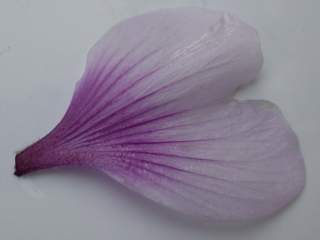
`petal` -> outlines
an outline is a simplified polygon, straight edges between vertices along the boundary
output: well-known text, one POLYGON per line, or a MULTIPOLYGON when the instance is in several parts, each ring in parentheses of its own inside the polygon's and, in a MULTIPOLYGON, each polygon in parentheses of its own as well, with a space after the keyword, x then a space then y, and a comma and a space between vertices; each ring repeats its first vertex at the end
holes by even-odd
POLYGON ((196 8, 179 8, 162 10, 138 16, 122 22, 111 29, 89 52, 87 71, 90 75, 90 79, 85 79, 82 84, 101 82, 101 91, 111 86, 115 92, 135 83, 126 94, 134 91, 134 97, 148 93, 183 79, 184 91, 189 91, 196 85, 212 84, 213 88, 209 93, 216 98, 224 97, 233 93, 236 88, 255 79, 262 64, 262 57, 259 40, 255 30, 235 17, 225 13, 196 8), (136 91, 142 85, 142 92, 136 91), (141 82, 135 82, 144 76, 141 82))
POLYGON ((303 159, 299 149, 297 138, 276 106, 266 101, 252 101, 238 102, 234 101, 229 103, 213 107, 200 109, 179 114, 140 126, 130 128, 130 131, 116 130, 109 138, 108 143, 102 143, 106 156, 96 162, 96 167, 131 189, 159 203, 192 216, 219 221, 226 221, 249 220, 265 217, 274 213, 285 206, 294 199, 303 189, 305 176, 303 159), (115 164, 104 164, 107 159, 115 164))
POLYGON ((22 175, 32 171, 51 167, 71 165, 91 167, 104 172, 130 188, 155 201, 189 215, 223 221, 253 219, 270 215, 286 205, 299 194, 304 184, 304 166, 296 137, 276 107, 263 101, 236 102, 229 99, 237 87, 254 80, 262 64, 262 57, 256 32, 238 19, 227 14, 194 8, 183 8, 159 11, 132 18, 117 25, 99 41, 89 53, 87 69, 77 85, 72 101, 63 119, 52 132, 16 156, 16 175, 22 175))
POLYGON ((147 119, 143 119, 128 126, 116 126, 107 132, 100 132, 98 136, 90 136, 80 139, 75 139, 62 145, 60 140, 58 147, 51 143, 47 146, 46 141, 50 141, 51 136, 32 146, 18 156, 17 163, 18 170, 24 173, 36 169, 62 165, 75 165, 92 167, 107 174, 127 187, 158 203, 196 218, 203 218, 216 221, 233 221, 257 219, 271 215, 287 205, 303 190, 305 174, 303 159, 299 149, 297 138, 276 106, 266 101, 246 101, 242 102, 230 101, 232 102, 161 116, 150 114, 147 119))
POLYGON ((124 115, 128 115, 140 111, 148 110, 161 104, 177 103, 181 109, 199 106, 214 101, 231 96, 237 88, 255 79, 262 65, 262 57, 259 40, 255 30, 235 17, 225 13, 206 10, 199 8, 181 8, 177 9, 166 9, 131 18, 116 25, 92 48, 89 54, 87 67, 83 77, 77 86, 76 92, 72 102, 72 108, 68 113, 66 117, 71 119, 81 126, 85 125, 89 120, 104 121, 109 117, 109 121, 117 122, 124 115), (102 112, 108 112, 108 114, 99 114, 102 112))
POLYGON ((23 152, 24 157, 18 156, 19 168, 16 174, 22 174, 36 169, 69 164, 75 161, 64 160, 65 154, 70 151, 61 149, 67 144, 77 144, 85 139, 92 140, 106 136, 117 129, 138 124, 142 125, 152 117, 164 118, 178 112, 182 112, 215 102, 230 96, 238 87, 254 79, 258 73, 262 63, 262 57, 258 37, 254 29, 234 17, 224 13, 206 10, 199 8, 180 8, 162 10, 131 18, 118 24, 107 33, 90 51, 86 71, 77 85, 70 105, 63 119, 49 135, 23 152), (44 159, 35 166, 29 159, 44 159), (59 148, 59 156, 53 156, 59 148), (52 159, 49 164, 46 159, 52 159))

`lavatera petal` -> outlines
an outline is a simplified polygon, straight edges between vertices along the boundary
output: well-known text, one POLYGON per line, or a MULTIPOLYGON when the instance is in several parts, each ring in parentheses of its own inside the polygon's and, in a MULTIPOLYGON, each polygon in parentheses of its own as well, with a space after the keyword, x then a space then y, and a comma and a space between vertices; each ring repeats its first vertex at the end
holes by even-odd
POLYGON ((255 79, 262 65, 262 56, 258 37, 255 30, 235 17, 228 14, 196 8, 182 8, 161 10, 131 18, 116 25, 90 50, 85 73, 78 83, 69 108, 60 123, 46 136, 16 155, 16 175, 20 176, 35 170, 65 166, 82 166, 96 169, 105 173, 129 188, 154 201, 190 216, 218 221, 233 221, 259 219, 275 213, 297 197, 303 188, 305 176, 304 165, 297 138, 276 106, 266 101, 251 101, 237 102, 231 98, 237 88, 255 79))

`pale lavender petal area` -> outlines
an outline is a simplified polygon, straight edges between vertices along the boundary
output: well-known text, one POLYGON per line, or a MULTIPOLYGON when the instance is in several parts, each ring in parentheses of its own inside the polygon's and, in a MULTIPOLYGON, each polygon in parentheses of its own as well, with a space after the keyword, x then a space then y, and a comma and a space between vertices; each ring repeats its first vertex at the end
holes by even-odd
POLYGON ((262 101, 248 101, 240 102, 233 101, 216 106, 203 108, 174 115, 165 120, 149 123, 142 127, 136 127, 125 133, 118 132, 113 134, 110 141, 105 147, 110 147, 106 158, 116 164, 104 164, 104 159, 97 161, 97 168, 105 172, 123 184, 149 198, 164 205, 195 217, 219 221, 228 221, 249 220, 269 216, 285 206, 301 192, 304 186, 304 165, 297 138, 277 107, 270 102, 262 101))
POLYGON ((184 106, 178 108, 190 108, 231 96, 237 88, 256 79, 262 64, 262 56, 259 39, 255 30, 235 17, 225 13, 206 10, 199 8, 182 8, 180 9, 166 9, 131 18, 116 25, 90 50, 87 67, 82 79, 78 84, 72 104, 73 104, 72 114, 67 114, 71 119, 75 110, 81 118, 76 120, 79 125, 85 125, 88 119, 118 121, 120 117, 156 107, 160 104, 167 104, 180 101, 184 106))
POLYGON ((304 166, 297 139, 277 107, 267 101, 251 101, 237 102, 231 98, 237 88, 256 79, 262 64, 262 56, 259 40, 255 30, 235 17, 225 13, 195 8, 181 8, 161 10, 131 18, 116 25, 90 50, 84 75, 78 83, 70 105, 61 122, 46 136, 20 153, 16 157, 16 175, 22 175, 36 170, 68 165, 89 167, 102 171, 131 189, 156 202, 191 216, 219 221, 250 220, 269 216, 285 206, 300 193, 304 185, 304 166))

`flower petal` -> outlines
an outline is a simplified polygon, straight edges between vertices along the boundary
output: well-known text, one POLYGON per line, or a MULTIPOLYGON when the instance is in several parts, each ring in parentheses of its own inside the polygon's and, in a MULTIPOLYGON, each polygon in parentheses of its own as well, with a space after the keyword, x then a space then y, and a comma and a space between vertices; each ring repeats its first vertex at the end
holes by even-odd
POLYGON ((108 143, 101 142, 105 156, 96 160, 96 167, 114 178, 126 186, 157 202, 186 214, 218 221, 249 220, 264 217, 272 214, 285 206, 300 193, 304 185, 304 165, 296 137, 277 107, 267 101, 254 101, 238 102, 234 101, 229 103, 213 107, 200 109, 179 114, 140 126, 130 128, 130 131, 116 130, 109 138, 108 143), (114 164, 104 164, 109 160, 114 164))
MULTIPOLYGON (((36 158, 37 167, 41 163, 55 159, 55 163, 62 161, 63 165, 69 164, 92 167, 104 172, 129 188, 155 201, 168 207, 196 217, 219 221, 227 221, 248 220, 265 217, 274 213, 288 204, 302 191, 304 184, 304 165, 296 136, 293 132, 277 107, 267 101, 247 101, 241 102, 231 101, 231 102, 174 114, 161 118, 150 115, 148 120, 140 124, 135 123, 131 126, 115 128, 108 135, 94 138, 87 138, 80 141, 73 141, 59 149, 46 153, 40 158, 36 158)), ((22 154, 21 158, 27 159, 22 154)))
POLYGON ((141 95, 176 82, 182 79, 186 92, 195 85, 213 84, 214 88, 210 89, 215 98, 225 97, 231 94, 241 85, 255 79, 262 64, 262 57, 259 40, 255 30, 235 17, 225 13, 206 10, 199 8, 179 8, 162 10, 138 16, 122 22, 110 30, 91 50, 89 54, 87 72, 90 72, 90 79, 85 79, 84 83, 88 81, 101 83, 101 91, 111 86, 117 92, 143 77, 142 82, 137 82, 129 92, 134 91, 134 97, 138 97, 135 88, 139 88, 139 85, 143 85, 141 95), (107 75, 109 80, 103 81, 107 75), (144 85, 147 81, 148 86, 144 85))
MULTIPOLYGON (((77 85, 70 105, 63 119, 50 134, 30 148, 26 149, 17 174, 28 172, 35 168, 30 160, 25 160, 26 156, 32 159, 40 158, 45 159, 48 154, 54 154, 53 147, 61 149, 67 142, 76 144, 88 138, 92 139, 104 137, 116 129, 138 124, 142 125, 144 121, 149 121, 150 116, 161 118, 218 101, 230 96, 238 87, 254 79, 258 73, 262 63, 262 56, 258 37, 254 29, 234 17, 224 13, 206 10, 199 8, 179 8, 162 10, 138 16, 122 22, 111 29, 90 51, 86 71, 77 85)), ((39 163, 36 169, 66 164, 63 156, 52 157, 55 161, 39 163)))
POLYGON ((199 106, 214 101, 231 96, 237 88, 255 79, 262 65, 262 56, 259 39, 255 30, 235 17, 225 13, 206 10, 199 8, 179 8, 162 10, 138 16, 122 22, 111 29, 90 51, 86 70, 82 79, 78 84, 72 104, 77 106, 72 108, 71 114, 67 114, 67 118, 77 115, 76 123, 82 126, 93 119, 102 121, 113 116, 109 121, 118 121, 120 116, 127 115, 137 112, 173 102, 179 102, 181 109, 199 106), (99 114, 105 111, 109 114, 99 114))
POLYGON ((89 53, 87 69, 77 85, 72 101, 63 119, 52 132, 16 156, 16 175, 22 175, 32 171, 52 167, 69 165, 91 167, 104 172, 128 187, 157 202, 190 215, 223 221, 255 219, 272 214, 289 203, 302 190, 304 183, 304 165, 296 137, 276 107, 264 101, 237 102, 229 99, 234 91, 240 86, 254 80, 263 62, 257 35, 253 29, 236 18, 227 14, 195 8, 183 8, 159 11, 132 18, 117 25, 99 41, 89 53))

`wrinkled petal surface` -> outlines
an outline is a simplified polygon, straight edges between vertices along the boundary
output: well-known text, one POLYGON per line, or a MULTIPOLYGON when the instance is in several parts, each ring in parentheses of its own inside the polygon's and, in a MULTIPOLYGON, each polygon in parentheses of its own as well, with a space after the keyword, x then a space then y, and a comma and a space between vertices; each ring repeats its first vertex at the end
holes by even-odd
POLYGON ((192 216, 220 221, 247 220, 268 216, 285 206, 300 193, 304 185, 304 165, 296 137, 277 107, 267 101, 250 101, 238 102, 230 98, 237 88, 255 79, 262 65, 262 57, 258 36, 254 29, 229 14, 194 8, 162 10, 132 18, 116 25, 91 49, 84 75, 78 83, 71 103, 63 119, 52 132, 16 156, 16 174, 21 175, 35 170, 66 165, 90 167, 102 171, 131 189, 163 205, 192 216))

